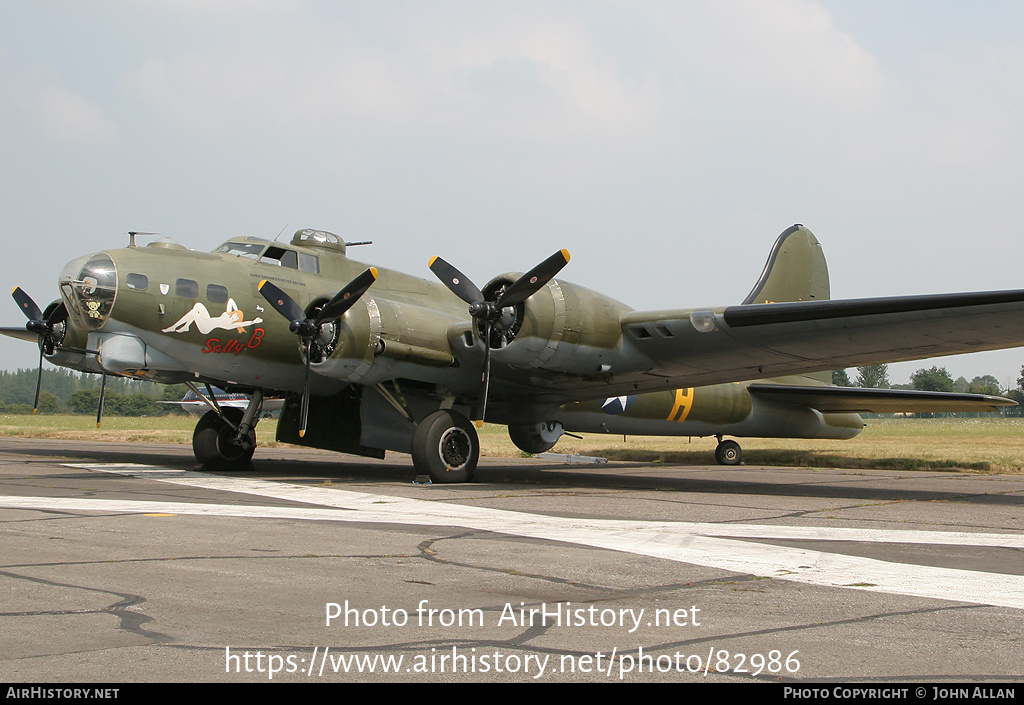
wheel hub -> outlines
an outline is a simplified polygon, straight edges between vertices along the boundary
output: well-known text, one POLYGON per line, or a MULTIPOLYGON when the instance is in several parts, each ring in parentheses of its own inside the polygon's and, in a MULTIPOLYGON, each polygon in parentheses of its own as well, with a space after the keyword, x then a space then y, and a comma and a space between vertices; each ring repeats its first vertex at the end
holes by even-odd
POLYGON ((440 456, 449 471, 461 469, 469 460, 472 448, 472 442, 466 432, 459 428, 449 428, 442 436, 439 443, 439 450, 440 456))

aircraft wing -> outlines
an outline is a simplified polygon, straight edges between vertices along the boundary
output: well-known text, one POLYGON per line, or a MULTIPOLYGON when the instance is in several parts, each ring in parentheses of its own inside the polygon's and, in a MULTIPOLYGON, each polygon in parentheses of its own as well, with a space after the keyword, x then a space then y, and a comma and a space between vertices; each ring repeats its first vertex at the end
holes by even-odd
POLYGON ((751 395, 778 403, 810 407, 822 412, 848 413, 931 412, 969 411, 982 412, 997 411, 1001 407, 1018 405, 1013 401, 999 396, 924 391, 822 386, 805 386, 753 383, 748 388, 751 395))
POLYGON ((39 334, 28 330, 23 326, 21 327, 6 327, 0 328, 0 334, 6 335, 6 336, 30 342, 38 342, 39 338, 39 334))
POLYGON ((604 379, 551 380, 552 387, 567 398, 590 398, 713 384, 1005 348, 1024 346, 1024 290, 845 300, 832 300, 738 305, 725 308, 626 313, 621 318, 625 348, 640 353, 649 366, 642 372, 636 363, 623 366, 631 369, 616 375, 615 365, 604 379))

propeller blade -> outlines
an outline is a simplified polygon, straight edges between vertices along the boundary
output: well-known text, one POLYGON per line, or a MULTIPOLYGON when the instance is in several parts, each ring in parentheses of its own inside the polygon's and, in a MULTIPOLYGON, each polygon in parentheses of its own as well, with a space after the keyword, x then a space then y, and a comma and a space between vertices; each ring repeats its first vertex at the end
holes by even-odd
POLYGON ((299 436, 303 437, 307 427, 310 387, 310 372, 314 340, 320 333, 322 321, 339 317, 349 310, 373 284, 378 276, 378 269, 370 267, 354 279, 336 294, 320 311, 315 319, 309 319, 301 306, 277 286, 266 280, 261 281, 258 287, 260 292, 272 307, 291 322, 290 329, 295 333, 301 336, 306 346, 305 374, 300 412, 300 421, 299 436))
POLYGON ((99 395, 98 407, 96 423, 98 428, 100 427, 104 406, 106 379, 107 375, 103 373, 99 395))
POLYGON ((44 351, 44 346, 40 344, 40 352, 38 368, 37 381, 33 406, 33 415, 38 412, 39 401, 41 388, 43 355, 44 351))
POLYGON ((521 277, 503 292, 496 303, 497 309, 517 305, 523 302, 546 285, 569 261, 570 257, 568 250, 562 249, 539 264, 521 277))
POLYGON ((39 307, 27 293, 19 287, 15 287, 12 291, 12 296, 30 321, 43 321, 43 314, 39 307))
POLYGON ((449 263, 439 257, 435 256, 430 260, 429 267, 442 283, 461 299, 468 304, 478 303, 484 300, 484 296, 480 289, 467 277, 449 263))
POLYGON ((430 259, 429 267, 444 285, 470 306, 470 315, 480 322, 484 350, 476 425, 481 427, 485 418, 489 389, 491 338, 495 323, 500 319, 502 308, 519 305, 542 288, 569 262, 570 256, 568 250, 562 249, 536 266, 503 291, 495 302, 488 302, 479 288, 457 269, 440 257, 430 259))
MULTIPOLYGON (((300 410, 300 417, 299 438, 304 437, 307 426, 309 401, 311 355, 307 353, 305 367, 305 378, 300 410)), ((307 351, 312 344, 312 339, 308 339, 307 351)))
POLYGON ((490 340, 492 332, 492 326, 491 321, 483 321, 484 354, 484 358, 482 366, 481 381, 481 386, 478 399, 477 419, 473 422, 479 429, 483 425, 486 415, 486 409, 489 390, 490 364, 490 350, 491 352, 490 340))
POLYGON ((51 331, 57 325, 67 320, 69 315, 68 310, 63 301, 51 311, 51 312, 47 320, 47 324, 51 331))
POLYGON ((278 287, 267 280, 262 280, 258 286, 259 291, 273 308, 290 321, 294 321, 305 320, 306 316, 302 307, 278 287))
POLYGON ((378 270, 372 266, 354 279, 334 296, 321 310, 315 321, 317 325, 324 320, 338 318, 348 311, 370 287, 376 280, 378 276, 378 270))

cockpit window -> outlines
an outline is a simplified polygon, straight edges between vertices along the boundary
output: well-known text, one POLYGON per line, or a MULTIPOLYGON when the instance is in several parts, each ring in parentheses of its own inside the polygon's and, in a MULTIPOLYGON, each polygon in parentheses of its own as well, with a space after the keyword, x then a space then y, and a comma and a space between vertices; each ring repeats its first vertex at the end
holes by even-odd
POLYGON ((298 270, 298 257, 295 251, 275 246, 269 246, 259 261, 262 263, 280 266, 298 270))
POLYGON ((262 263, 294 269, 315 274, 320 274, 319 256, 303 253, 275 246, 270 246, 259 260, 262 263))
POLYGON ((264 248, 266 244, 258 243, 250 243, 228 242, 218 248, 215 252, 238 256, 253 259, 257 259, 264 248))

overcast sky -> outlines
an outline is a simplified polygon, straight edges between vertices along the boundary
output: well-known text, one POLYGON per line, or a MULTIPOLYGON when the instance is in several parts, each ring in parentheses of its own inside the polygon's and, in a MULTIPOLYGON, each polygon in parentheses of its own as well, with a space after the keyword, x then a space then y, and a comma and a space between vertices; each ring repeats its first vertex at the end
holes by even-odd
MULTIPOLYGON (((360 260, 429 277, 428 259, 441 254, 480 284, 499 272, 527 269, 560 247, 574 256, 560 277, 604 292, 640 310, 739 303, 751 288, 778 233, 800 222, 817 234, 829 261, 833 298, 1024 288, 1024 2, 739 0, 532 2, 316 2, 308 0, 1 0, 0 7, 0 174, 1 281, 23 287, 42 305, 55 298, 58 271, 74 256, 127 244, 127 230, 156 231, 194 249, 210 250, 232 235, 268 237, 311 226, 375 244, 351 252, 360 260)), ((1024 359, 1020 350, 893 366, 889 377, 899 383, 921 366, 946 365, 954 377, 989 374, 1014 385, 1024 359)), ((0 340, 0 368, 33 367, 37 353, 30 344, 0 340)), ((12 301, 0 307, 7 326, 24 321, 12 301)))

